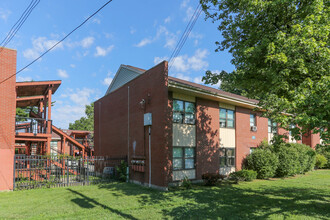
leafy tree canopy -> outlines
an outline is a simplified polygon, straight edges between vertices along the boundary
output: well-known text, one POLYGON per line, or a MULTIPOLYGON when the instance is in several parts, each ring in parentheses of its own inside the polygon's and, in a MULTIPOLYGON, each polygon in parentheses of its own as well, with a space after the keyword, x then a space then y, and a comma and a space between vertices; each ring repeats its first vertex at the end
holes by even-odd
POLYGON ((69 123, 69 129, 74 130, 84 130, 93 131, 94 129, 94 103, 89 104, 91 105, 86 105, 86 107, 85 111, 86 117, 82 117, 78 120, 77 120, 73 123, 69 123))
POLYGON ((260 107, 266 110, 265 115, 277 122, 283 127, 292 131, 295 138, 299 139, 300 135, 310 128, 315 133, 320 132, 325 143, 329 143, 330 104, 330 35, 330 1, 324 0, 200 0, 206 14, 206 18, 219 23, 218 28, 224 38, 220 42, 216 42, 217 47, 216 52, 226 50, 232 54, 233 58, 231 62, 235 65, 235 71, 228 73, 223 72, 219 74, 207 72, 203 80, 207 83, 216 83, 219 79, 224 85, 222 89, 260 100, 260 107), (297 128, 291 129, 291 124, 298 124, 297 128), (284 112, 289 114, 280 114, 284 112))

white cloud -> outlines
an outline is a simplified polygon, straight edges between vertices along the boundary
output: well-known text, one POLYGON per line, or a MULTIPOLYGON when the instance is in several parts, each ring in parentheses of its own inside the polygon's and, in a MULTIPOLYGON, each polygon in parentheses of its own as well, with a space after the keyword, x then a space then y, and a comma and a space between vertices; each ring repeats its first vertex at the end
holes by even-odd
POLYGON ((88 104, 90 104, 90 98, 93 93, 95 93, 96 92, 92 89, 86 88, 81 89, 77 88, 75 92, 71 93, 68 95, 71 101, 77 104, 84 106, 88 104))
POLYGON ((101 22, 101 20, 97 18, 95 18, 91 21, 94 23, 100 24, 101 22))
POLYGON ((102 84, 108 86, 110 85, 113 79, 113 75, 115 75, 113 73, 109 71, 106 77, 103 79, 102 84))
POLYGON ((143 38, 145 39, 142 39, 139 43, 134 46, 138 47, 142 47, 147 45, 148 44, 149 44, 153 42, 154 41, 148 38, 143 38))
POLYGON ((173 49, 175 46, 177 40, 177 36, 173 33, 172 33, 164 26, 159 26, 154 37, 147 37, 141 40, 138 44, 134 45, 134 46, 138 47, 142 47, 152 43, 158 40, 163 36, 165 37, 165 42, 164 47, 166 48, 173 49))
POLYGON ((72 68, 75 68, 77 66, 74 64, 70 64, 71 69, 72 68))
MULTIPOLYGON (((27 50, 23 51, 23 56, 28 59, 35 59, 40 56, 40 54, 44 52, 53 46, 59 41, 55 40, 50 40, 45 37, 39 37, 35 39, 32 39, 32 44, 33 48, 25 49, 27 50)), ((63 44, 61 43, 57 45, 53 50, 59 49, 63 49, 63 44)))
POLYGON ((198 71, 200 70, 208 67, 208 62, 204 60, 207 57, 208 53, 207 49, 201 50, 203 49, 197 49, 195 52, 194 56, 188 58, 188 64, 193 70, 198 71))
POLYGON ((208 62, 206 61, 205 60, 208 54, 208 53, 207 49, 197 49, 194 55, 190 57, 187 55, 185 55, 177 56, 174 61, 175 62, 171 63, 172 67, 173 65, 174 71, 183 72, 187 72, 188 70, 199 71, 204 69, 208 67, 208 62))
POLYGON ((23 77, 25 76, 17 76, 16 81, 19 82, 32 81, 32 77, 27 76, 23 77))
POLYGON ((1 20, 7 21, 8 18, 11 13, 11 11, 2 9, 0 9, 0 19, 3 19, 1 20))
MULTIPOLYGON (((207 49, 197 49, 194 54, 193 56, 189 57, 187 54, 175 57, 174 62, 172 61, 170 64, 173 68, 175 72, 185 72, 193 70, 194 71, 199 71, 207 68, 209 64, 208 63, 205 59, 207 58, 208 53, 207 49)), ((168 60, 168 57, 155 57, 154 60, 154 64, 157 64, 164 60, 168 60)))
POLYGON ((191 77, 183 74, 181 73, 177 73, 179 74, 175 74, 174 77, 184 80, 189 81, 191 81, 191 77))
POLYGON ((94 56, 98 57, 99 56, 106 56, 107 54, 113 50, 114 46, 115 45, 110 45, 109 47, 105 48, 103 48, 99 46, 96 47, 96 51, 94 55, 94 56))
POLYGON ((189 67, 187 61, 188 58, 187 55, 185 55, 181 56, 175 57, 174 62, 173 61, 169 64, 172 66, 173 66, 174 70, 177 71, 185 72, 188 71, 189 67))
POLYGON ((171 22, 172 19, 169 15, 168 17, 164 19, 164 23, 166 24, 170 22, 171 22))
POLYGON ((199 77, 194 77, 193 82, 199 84, 203 84, 202 80, 202 76, 197 76, 199 77))
POLYGON ((190 20, 194 13, 194 9, 192 7, 188 7, 186 10, 186 16, 184 17, 184 21, 186 21, 186 22, 190 20))
POLYGON ((67 72, 65 71, 67 70, 58 69, 57 72, 58 76, 62 78, 68 78, 69 76, 67 72))
POLYGON ((130 27, 130 34, 134 34, 136 31, 136 29, 132 27, 130 27))
POLYGON ((101 96, 101 92, 97 89, 85 88, 80 89, 67 89, 62 93, 52 109, 52 114, 53 124, 61 128, 68 128, 69 123, 73 123, 74 121, 79 119, 85 115, 85 105, 88 105, 97 99, 101 96))
POLYGON ((189 2, 191 1, 189 0, 183 0, 180 6, 182 8, 183 8, 187 7, 189 2))
POLYGON ((107 86, 109 86, 111 83, 113 79, 112 77, 107 77, 103 80, 103 84, 107 86))
POLYGON ((107 39, 109 39, 114 38, 114 35, 110 33, 106 33, 104 34, 107 39))
POLYGON ((156 65, 160 63, 165 60, 168 60, 168 57, 155 57, 154 60, 154 64, 156 65))
POLYGON ((88 37, 84 38, 81 42, 81 46, 84 48, 87 48, 91 46, 94 42, 94 38, 92 37, 88 37))

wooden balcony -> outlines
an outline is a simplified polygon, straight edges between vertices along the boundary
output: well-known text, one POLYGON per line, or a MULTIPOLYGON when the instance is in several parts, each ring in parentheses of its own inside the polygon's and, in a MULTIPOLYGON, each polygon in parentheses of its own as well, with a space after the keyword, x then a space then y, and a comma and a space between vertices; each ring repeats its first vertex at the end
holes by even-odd
POLYGON ((52 128, 51 130, 52 123, 52 120, 47 120, 40 118, 18 117, 16 117, 15 128, 16 140, 25 141, 46 141, 48 140, 46 139, 51 137, 52 128))

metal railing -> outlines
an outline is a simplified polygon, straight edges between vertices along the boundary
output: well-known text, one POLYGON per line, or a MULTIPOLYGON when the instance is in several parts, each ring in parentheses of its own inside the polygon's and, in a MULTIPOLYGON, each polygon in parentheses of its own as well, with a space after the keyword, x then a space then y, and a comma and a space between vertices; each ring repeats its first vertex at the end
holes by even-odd
POLYGON ((84 158, 59 155, 57 156, 40 156, 14 155, 14 190, 30 189, 46 187, 48 188, 75 185, 87 185, 99 182, 103 180, 108 180, 115 177, 116 173, 115 167, 119 165, 123 161, 127 161, 126 157, 117 158, 101 157, 88 157, 84 158), (105 167, 112 167, 112 172, 105 173, 103 172, 105 167))
MULTIPOLYGON (((16 116, 15 128, 15 132, 18 133, 25 133, 42 134, 46 134, 48 129, 48 126, 52 127, 52 120, 47 120, 39 118, 33 118, 16 116)), ((51 132, 52 128, 51 130, 50 128, 50 134, 51 132)))

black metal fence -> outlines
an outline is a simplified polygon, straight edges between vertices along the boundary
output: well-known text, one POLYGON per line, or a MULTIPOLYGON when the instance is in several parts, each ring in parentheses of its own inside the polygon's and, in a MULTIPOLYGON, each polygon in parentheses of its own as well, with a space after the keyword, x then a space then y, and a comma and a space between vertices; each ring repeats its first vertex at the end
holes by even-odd
POLYGON ((115 158, 105 157, 88 157, 84 158, 65 156, 37 156, 15 155, 14 162, 14 190, 29 189, 47 187, 47 188, 54 187, 60 187, 74 185, 87 185, 110 179, 115 178, 116 174, 116 166, 120 165, 121 161, 127 161, 126 157, 115 158))

